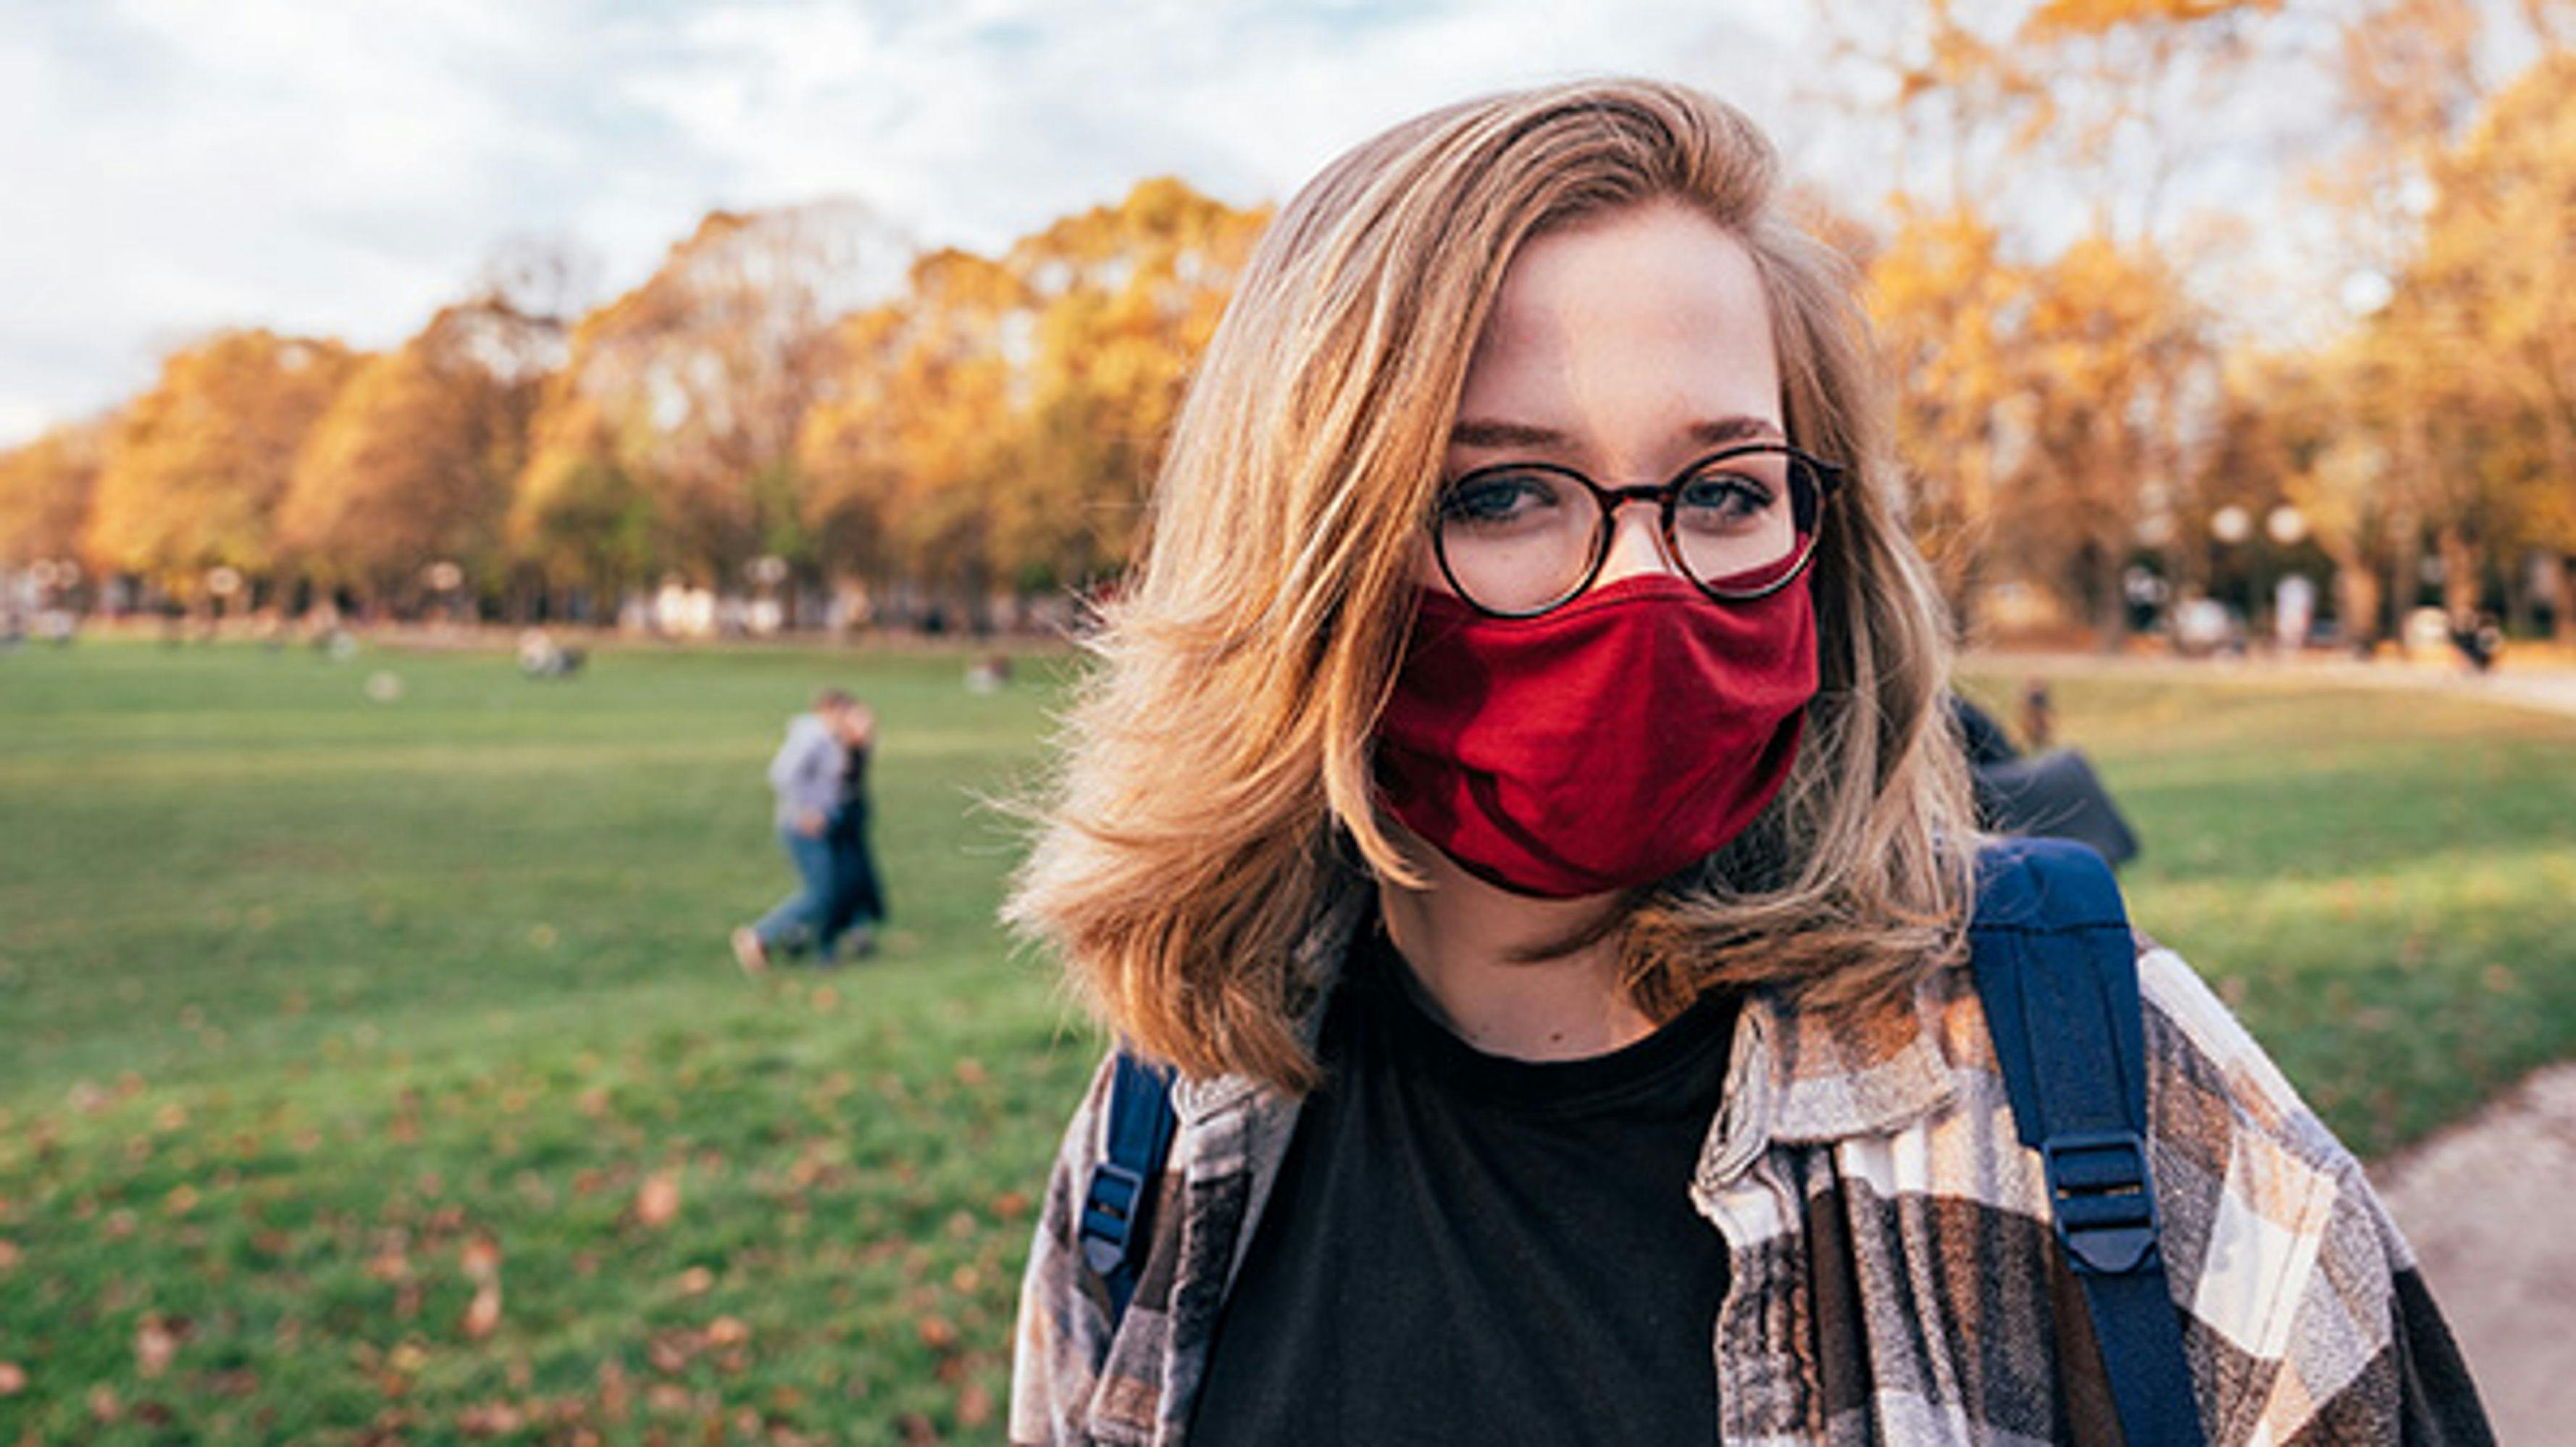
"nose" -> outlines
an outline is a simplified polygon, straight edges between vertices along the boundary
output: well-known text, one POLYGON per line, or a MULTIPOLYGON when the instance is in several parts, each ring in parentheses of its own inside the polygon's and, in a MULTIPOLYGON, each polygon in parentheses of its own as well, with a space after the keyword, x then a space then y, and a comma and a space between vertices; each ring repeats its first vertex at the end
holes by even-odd
POLYGON ((1660 515, 1656 503, 1646 499, 1628 499, 1614 509, 1611 544, 1593 586, 1605 586, 1630 577, 1660 572, 1680 576, 1680 570, 1667 551, 1659 528, 1660 515))

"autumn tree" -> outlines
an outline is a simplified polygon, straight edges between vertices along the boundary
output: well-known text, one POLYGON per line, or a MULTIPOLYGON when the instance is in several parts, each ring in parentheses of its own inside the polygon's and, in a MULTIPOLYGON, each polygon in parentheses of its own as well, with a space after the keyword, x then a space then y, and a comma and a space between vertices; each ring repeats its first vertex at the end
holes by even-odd
POLYGON ((22 445, 0 453, 0 566, 19 566, 41 560, 78 558, 104 454, 109 424, 101 421, 57 427, 22 445))
POLYGON ((2576 638, 2576 599, 2566 581, 2565 559, 2576 552, 2576 249, 2576 111, 2566 100, 2576 86, 2576 50, 2547 53, 2486 107, 2468 134, 2433 163, 2434 197, 2420 252, 2399 277, 2391 302, 2369 331, 2388 358, 2391 387, 2419 403, 2414 442, 2434 464, 2421 498, 2445 565, 2447 601, 2454 609, 2475 605, 2477 586, 2499 554, 2534 548, 2560 560, 2553 614, 2561 631, 2576 638))
POLYGON ((306 437, 361 359, 336 341, 283 337, 262 329, 224 332, 166 357, 157 384, 122 410, 109 437, 83 546, 106 568, 150 576, 185 597, 203 571, 221 564, 261 578, 279 561, 276 515, 306 437))
POLYGON ((2025 389, 2020 331, 2028 315, 2030 281, 2025 269, 2005 259, 2000 230, 1972 210, 1934 211, 1899 202, 1893 235, 1870 261, 1868 297, 1881 354, 1893 384, 1899 452, 1906 464, 1912 532, 1938 574, 1955 616, 1966 625, 1988 571, 1986 563, 1999 484, 2013 461, 2015 435, 2007 417, 2025 389))
POLYGON ((797 457, 810 480, 806 511, 841 569, 952 596, 972 611, 989 595, 997 572, 991 524, 997 498, 1014 483, 1026 391, 1018 367, 1029 353, 1035 320, 1027 290, 1008 266, 952 248, 916 261, 901 298, 845 319, 835 337, 840 366, 827 397, 807 417, 797 457))
POLYGON ((808 418, 799 448, 809 518, 838 566, 949 597, 973 614, 997 588, 1020 594, 1085 581, 1125 565, 1144 498, 1191 366, 1205 346, 1267 213, 1236 210, 1169 179, 1142 182, 1119 204, 1068 217, 993 260, 949 250, 922 258, 900 298, 847 319, 836 334, 838 371, 808 418))
POLYGON ((2121 577, 2149 516, 2171 512, 2186 465, 2177 450, 2188 391, 2215 361, 2179 279, 2157 254, 2093 235, 2032 274, 2028 317, 2016 341, 2024 351, 2028 442, 2001 491, 1993 531, 2001 547, 2083 604, 2101 638, 2114 642, 2127 631, 2121 577))
POLYGON ((388 602, 412 590, 424 565, 450 559, 482 572, 492 563, 538 386, 554 351, 552 322, 523 315, 496 297, 448 306, 403 346, 365 361, 315 426, 303 448, 280 511, 279 537, 317 580, 354 587, 370 603, 388 602))
POLYGON ((1131 555, 1148 491, 1190 372, 1211 336, 1269 212, 1235 209, 1166 177, 1141 183, 1119 204, 1071 216, 1015 246, 1004 263, 1021 278, 1036 316, 1033 354, 1027 362, 1027 410, 1014 483, 996 497, 997 560, 1024 589, 1084 581, 1121 568, 1131 555))
POLYGON ((637 581, 651 568, 674 568, 706 582, 728 580, 741 563, 762 552, 808 554, 792 471, 798 430, 831 370, 833 324, 854 304, 889 291, 911 249, 887 223, 857 203, 835 202, 749 213, 712 212, 645 283, 585 317, 573 331, 565 365, 548 385, 531 428, 530 455, 513 505, 510 534, 528 555, 603 588, 637 581))

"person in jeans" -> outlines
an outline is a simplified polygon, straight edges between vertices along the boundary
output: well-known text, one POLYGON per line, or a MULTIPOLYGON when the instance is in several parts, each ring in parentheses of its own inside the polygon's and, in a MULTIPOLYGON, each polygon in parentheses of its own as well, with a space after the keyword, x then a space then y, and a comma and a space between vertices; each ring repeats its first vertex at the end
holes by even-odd
POLYGON ((834 817, 840 809, 853 729, 872 728, 873 720, 846 691, 828 687, 817 694, 811 711, 792 717, 766 775, 775 796, 775 826, 796 874, 798 887, 756 923, 737 928, 730 938, 736 961, 747 974, 765 973, 774 953, 798 954, 810 949, 816 959, 829 962, 846 917, 835 918, 834 902, 841 882, 831 837, 834 817))
POLYGON ((869 833, 871 809, 867 781, 876 728, 875 712, 864 702, 854 702, 840 714, 840 734, 846 756, 833 811, 826 833, 833 869, 833 886, 822 934, 840 941, 849 958, 863 958, 875 953, 876 928, 886 915, 883 887, 874 859, 869 833))

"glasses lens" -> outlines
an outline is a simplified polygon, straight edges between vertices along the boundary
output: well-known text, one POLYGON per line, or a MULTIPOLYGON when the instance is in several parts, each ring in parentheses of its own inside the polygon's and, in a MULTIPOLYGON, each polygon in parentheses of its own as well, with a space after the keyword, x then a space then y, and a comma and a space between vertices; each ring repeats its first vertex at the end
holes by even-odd
POLYGON ((1819 486, 1808 467, 1786 451, 1760 449, 1717 457, 1682 481, 1673 501, 1671 537, 1682 566, 1704 587, 1719 594, 1758 594, 1776 587, 1800 566, 1812 545, 1818 513, 1819 486))
POLYGON ((1470 474, 1444 492, 1439 505, 1437 541, 1452 582, 1470 602, 1493 613, 1518 614, 1540 612, 1571 594, 1589 567, 1601 517, 1592 493, 1573 478, 1540 468, 1497 468, 1470 474))

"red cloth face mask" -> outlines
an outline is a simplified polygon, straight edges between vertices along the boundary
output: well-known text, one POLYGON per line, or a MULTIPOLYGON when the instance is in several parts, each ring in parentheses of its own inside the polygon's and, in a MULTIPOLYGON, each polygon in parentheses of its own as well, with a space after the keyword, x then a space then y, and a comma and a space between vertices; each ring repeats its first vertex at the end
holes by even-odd
POLYGON ((1426 589, 1376 740, 1375 772, 1386 802, 1405 826, 1480 877, 1514 892, 1561 899, 1649 884, 1704 857, 1738 835, 1776 795, 1795 761, 1806 705, 1819 687, 1813 609, 1806 578, 1756 602, 1720 604, 1670 573, 1621 580, 1534 618, 1489 618, 1455 597, 1426 589))

